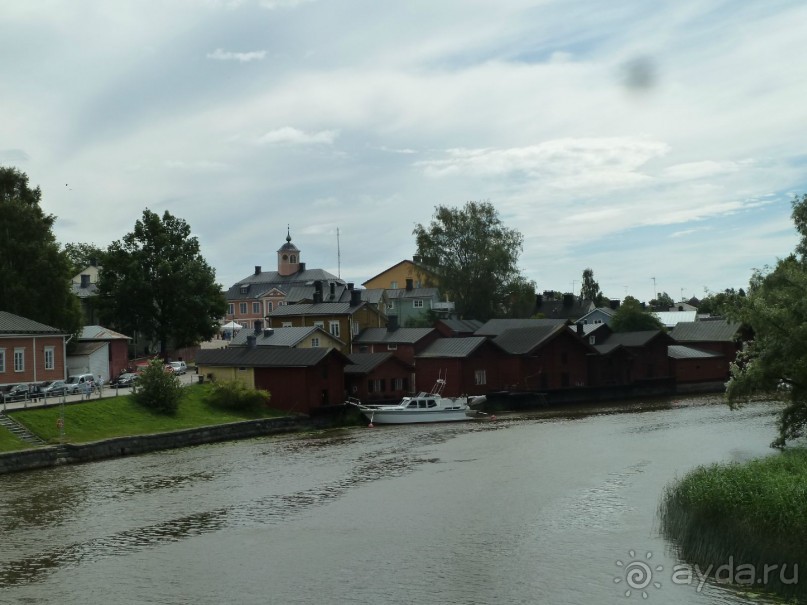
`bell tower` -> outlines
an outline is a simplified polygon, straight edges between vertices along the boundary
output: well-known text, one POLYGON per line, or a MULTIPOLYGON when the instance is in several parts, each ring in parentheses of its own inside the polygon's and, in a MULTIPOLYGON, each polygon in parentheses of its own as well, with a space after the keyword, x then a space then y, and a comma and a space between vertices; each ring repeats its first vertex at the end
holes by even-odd
POLYGON ((278 256, 278 274, 285 277, 297 273, 300 269, 300 251, 295 245, 291 243, 291 238, 288 226, 287 231, 286 243, 282 245, 277 252, 278 256))

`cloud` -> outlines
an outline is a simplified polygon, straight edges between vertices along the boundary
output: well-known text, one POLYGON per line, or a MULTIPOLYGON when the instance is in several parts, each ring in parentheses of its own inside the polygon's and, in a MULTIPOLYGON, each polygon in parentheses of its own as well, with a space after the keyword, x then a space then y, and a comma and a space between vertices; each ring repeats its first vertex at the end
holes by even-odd
POLYGON ((0 161, 15 162, 24 162, 30 160, 30 156, 22 149, 0 149, 0 161))
POLYGON ((286 9, 293 9, 301 5, 313 2, 317 0, 263 0, 259 3, 261 7, 269 10, 286 9))
POLYGON ((206 55, 206 58, 223 61, 236 61, 244 63, 264 59, 266 55, 265 49, 260 51, 240 52, 224 51, 223 49, 219 48, 214 51, 206 55))
POLYGON ((754 161, 748 160, 740 162, 734 161, 710 161, 702 161, 678 164, 667 167, 664 171, 664 174, 675 179, 699 179, 728 174, 738 172, 742 167, 752 165, 754 161))
POLYGON ((287 126, 267 132, 259 138, 259 143, 264 144, 297 144, 301 145, 310 144, 324 144, 331 145, 338 135, 338 131, 330 130, 326 130, 308 133, 293 127, 287 126))

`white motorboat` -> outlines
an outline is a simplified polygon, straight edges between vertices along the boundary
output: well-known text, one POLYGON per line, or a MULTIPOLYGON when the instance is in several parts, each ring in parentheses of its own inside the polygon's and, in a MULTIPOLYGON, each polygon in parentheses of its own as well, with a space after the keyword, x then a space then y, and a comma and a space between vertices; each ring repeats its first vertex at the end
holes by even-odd
POLYGON ((445 385, 445 379, 439 378, 431 392, 421 392, 414 396, 406 396, 399 402, 395 404, 364 404, 353 398, 348 398, 347 403, 356 407, 373 424, 402 424, 461 421, 476 416, 477 412, 472 408, 484 402, 485 396, 472 397, 464 396, 453 398, 443 397, 442 392, 445 385))

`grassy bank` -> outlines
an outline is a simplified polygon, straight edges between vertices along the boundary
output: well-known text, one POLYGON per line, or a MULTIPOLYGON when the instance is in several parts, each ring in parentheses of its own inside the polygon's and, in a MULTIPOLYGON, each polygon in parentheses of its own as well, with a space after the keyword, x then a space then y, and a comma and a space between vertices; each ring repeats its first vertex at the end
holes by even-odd
MULTIPOLYGON (((177 414, 173 416, 158 414, 135 403, 129 395, 125 395, 64 406, 64 423, 66 442, 81 443, 117 437, 173 431, 232 422, 286 415, 270 409, 263 409, 254 413, 240 413, 212 407, 203 400, 210 385, 194 385, 186 388, 177 414)), ((45 441, 57 442, 59 438, 58 421, 62 411, 60 406, 50 408, 28 409, 12 412, 11 416, 45 441)))
POLYGON ((32 447, 4 428, 0 426, 0 453, 16 451, 32 447))
MULTIPOLYGON (((702 466, 665 489, 660 507, 661 528, 664 535, 678 546, 681 557, 688 563, 697 563, 703 571, 711 564, 716 571, 720 566, 730 565, 735 584, 756 585, 789 596, 807 597, 807 448, 786 451, 744 464, 702 466)), ((727 579, 729 569, 725 568, 718 579, 727 579)))

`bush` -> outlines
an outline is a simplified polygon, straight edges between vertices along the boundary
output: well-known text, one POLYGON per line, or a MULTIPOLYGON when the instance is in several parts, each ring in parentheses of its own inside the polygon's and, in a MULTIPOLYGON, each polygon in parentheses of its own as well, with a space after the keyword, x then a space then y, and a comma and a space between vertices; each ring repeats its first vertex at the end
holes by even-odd
POLYGON ((229 410, 248 411, 260 409, 267 405, 271 396, 269 392, 265 390, 253 389, 248 387, 240 381, 225 381, 213 383, 206 399, 210 405, 229 410))
POLYGON ((179 379, 173 372, 166 372, 163 362, 158 359, 150 361, 148 366, 140 375, 133 390, 133 398, 139 404, 160 413, 172 415, 177 412, 179 404, 184 392, 179 379))

